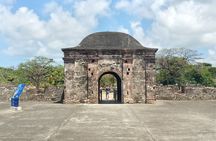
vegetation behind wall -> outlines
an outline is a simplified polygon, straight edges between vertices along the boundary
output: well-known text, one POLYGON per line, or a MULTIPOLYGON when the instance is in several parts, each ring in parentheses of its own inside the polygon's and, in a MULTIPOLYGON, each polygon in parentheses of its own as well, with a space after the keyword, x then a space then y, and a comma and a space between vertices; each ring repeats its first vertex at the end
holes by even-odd
MULTIPOLYGON (((188 49, 182 48, 173 48, 171 49, 163 49, 158 52, 156 60, 157 60, 156 65, 156 81, 158 85, 177 85, 180 89, 184 90, 184 86, 185 87, 191 84, 211 87, 216 87, 216 67, 214 67, 208 63, 196 63, 200 58, 201 60, 201 55, 195 50, 188 49)), ((41 88, 45 88, 50 86, 54 86, 56 87, 64 85, 64 66, 56 64, 52 59, 44 57, 39 56, 27 61, 20 64, 16 67, 6 68, 0 67, 0 84, 11 84, 16 85, 20 83, 26 83, 24 84, 35 86, 38 92, 41 88)), ((116 81, 114 77, 108 75, 103 77, 101 83, 104 88, 106 84, 107 85, 114 86, 116 81)))
POLYGON ((201 55, 199 54, 194 50, 182 48, 174 48, 170 49, 164 49, 160 51, 159 52, 157 56, 157 64, 156 62, 157 68, 157 73, 156 78, 157 84, 168 85, 177 85, 179 88, 184 87, 191 84, 204 86, 215 87, 216 87, 216 67, 213 67, 211 64, 207 63, 196 63, 201 59, 201 55))
POLYGON ((64 68, 62 65, 58 65, 51 59, 44 57, 39 56, 20 64, 17 68, 6 68, 0 67, 0 84, 11 84, 16 85, 20 83, 24 83, 26 84, 35 86, 38 92, 41 88, 45 88, 49 86, 63 86, 64 82, 64 68))

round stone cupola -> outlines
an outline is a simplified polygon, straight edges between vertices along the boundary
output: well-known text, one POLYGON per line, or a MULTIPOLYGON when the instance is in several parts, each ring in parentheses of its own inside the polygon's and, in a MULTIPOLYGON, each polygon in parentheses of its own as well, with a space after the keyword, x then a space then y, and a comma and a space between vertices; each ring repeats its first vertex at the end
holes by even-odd
POLYGON ((82 40, 77 48, 94 49, 144 49, 144 47, 134 38, 128 34, 123 33, 119 32, 98 32, 89 35, 82 40))

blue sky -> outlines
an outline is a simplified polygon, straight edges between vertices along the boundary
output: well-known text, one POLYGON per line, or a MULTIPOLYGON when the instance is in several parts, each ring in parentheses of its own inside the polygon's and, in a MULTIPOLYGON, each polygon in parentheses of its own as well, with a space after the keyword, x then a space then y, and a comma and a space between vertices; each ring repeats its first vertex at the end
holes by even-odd
POLYGON ((197 50, 203 54, 203 59, 198 61, 211 63, 216 66, 216 10, 216 1, 212 0, 45 0, 0 0, 0 66, 7 67, 16 66, 20 63, 29 59, 35 56, 45 56, 53 59, 59 63, 63 63, 62 59, 63 55, 61 48, 77 46, 81 40, 90 33, 104 31, 116 31, 128 33, 137 39, 144 46, 162 49, 169 48, 182 47, 197 50))

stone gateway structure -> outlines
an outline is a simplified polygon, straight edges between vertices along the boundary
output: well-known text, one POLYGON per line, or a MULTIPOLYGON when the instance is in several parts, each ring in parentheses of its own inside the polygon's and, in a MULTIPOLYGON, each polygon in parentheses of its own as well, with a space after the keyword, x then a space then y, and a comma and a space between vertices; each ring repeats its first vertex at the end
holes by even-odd
POLYGON ((115 96, 115 100, 114 103, 153 103, 155 100, 155 54, 158 49, 152 48, 148 48, 144 47, 135 39, 129 35, 124 33, 116 32, 100 32, 91 34, 84 38, 78 46, 70 48, 65 48, 61 50, 64 52, 65 80, 64 103, 102 103, 102 97, 100 93, 100 80, 105 74, 109 74, 113 75, 116 79, 117 83, 117 88, 114 92, 115 96))

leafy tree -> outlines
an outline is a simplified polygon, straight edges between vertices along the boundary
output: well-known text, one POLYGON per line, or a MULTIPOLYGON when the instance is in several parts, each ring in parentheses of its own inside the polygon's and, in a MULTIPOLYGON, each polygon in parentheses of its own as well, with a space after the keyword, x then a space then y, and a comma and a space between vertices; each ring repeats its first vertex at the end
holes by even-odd
POLYGON ((216 67, 211 67, 210 66, 209 71, 213 77, 214 85, 215 87, 216 85, 216 67))
POLYGON ((186 83, 185 74, 186 70, 185 69, 189 64, 190 60, 191 62, 199 58, 199 54, 195 51, 190 49, 180 48, 172 48, 170 49, 163 49, 158 52, 157 57, 157 61, 156 65, 159 73, 157 74, 156 79, 157 82, 162 84, 165 85, 169 85, 178 84, 179 88, 181 86, 184 86, 186 83))
POLYGON ((199 59, 201 59, 201 54, 198 53, 197 50, 195 50, 184 48, 170 48, 168 49, 163 49, 158 52, 157 55, 159 58, 164 57, 172 58, 173 57, 179 57, 184 59, 188 62, 193 62, 199 59))
POLYGON ((199 71, 202 79, 201 80, 199 83, 205 86, 215 86, 214 79, 215 78, 213 73, 210 71, 212 67, 212 65, 207 63, 200 63, 202 64, 198 64, 196 67, 196 70, 199 71))
POLYGON ((204 80, 204 75, 203 77, 202 72, 201 67, 200 67, 197 65, 192 65, 188 66, 186 70, 185 77, 187 80, 189 84, 202 84, 204 80))
POLYGON ((35 57, 34 59, 26 61, 26 62, 20 64, 17 69, 13 68, 6 68, 0 67, 0 83, 7 84, 11 83, 12 84, 20 84, 18 83, 32 84, 37 87, 37 90, 39 90, 39 87, 46 87, 50 85, 53 86, 62 86, 64 83, 64 66, 60 65, 56 65, 51 59, 43 57, 35 57))
POLYGON ((0 83, 6 83, 4 84, 11 83, 17 83, 15 81, 17 76, 16 75, 15 69, 13 68, 6 68, 0 67, 0 83))
POLYGON ((100 85, 103 87, 110 86, 112 86, 112 87, 116 85, 117 81, 116 83, 116 78, 111 74, 107 74, 103 76, 102 77, 100 81, 100 85))
POLYGON ((209 70, 213 77, 216 78, 216 67, 210 67, 209 70))
POLYGON ((26 72, 24 72, 23 68, 20 67, 23 65, 20 64, 18 68, 15 70, 16 74, 16 83, 18 84, 19 83, 30 84, 31 83, 29 79, 26 74, 26 72))
POLYGON ((159 58, 157 61, 157 65, 159 69, 159 73, 157 73, 156 77, 156 81, 164 85, 169 85, 179 84, 177 85, 181 86, 185 84, 184 74, 185 70, 184 70, 187 64, 187 63, 183 58, 175 57, 167 57, 163 58, 159 58))
POLYGON ((212 78, 212 76, 208 69, 206 68, 202 68, 201 70, 201 74, 203 78, 203 81, 201 83, 202 85, 207 86, 215 86, 214 81, 212 78))
POLYGON ((53 66, 51 70, 52 70, 48 76, 48 83, 51 85, 58 86, 62 86, 64 83, 64 66, 60 65, 56 65, 58 66, 53 66))
POLYGON ((179 87, 184 86, 189 83, 190 84, 200 84, 206 86, 215 86, 215 74, 216 70, 212 65, 208 63, 192 64, 191 62, 195 61, 195 60, 200 58, 198 53, 195 51, 187 49, 179 48, 175 49, 175 48, 171 49, 165 49, 160 51, 158 56, 157 57, 157 61, 156 65, 158 70, 157 72, 158 72, 156 76, 156 81, 164 85, 169 85, 178 84, 179 87))
POLYGON ((52 66, 53 60, 48 58, 39 56, 40 57, 35 57, 35 58, 24 63, 21 63, 18 68, 18 72, 23 72, 22 75, 23 75, 35 86, 36 86, 37 91, 39 91, 40 85, 46 80, 50 73, 52 66))

